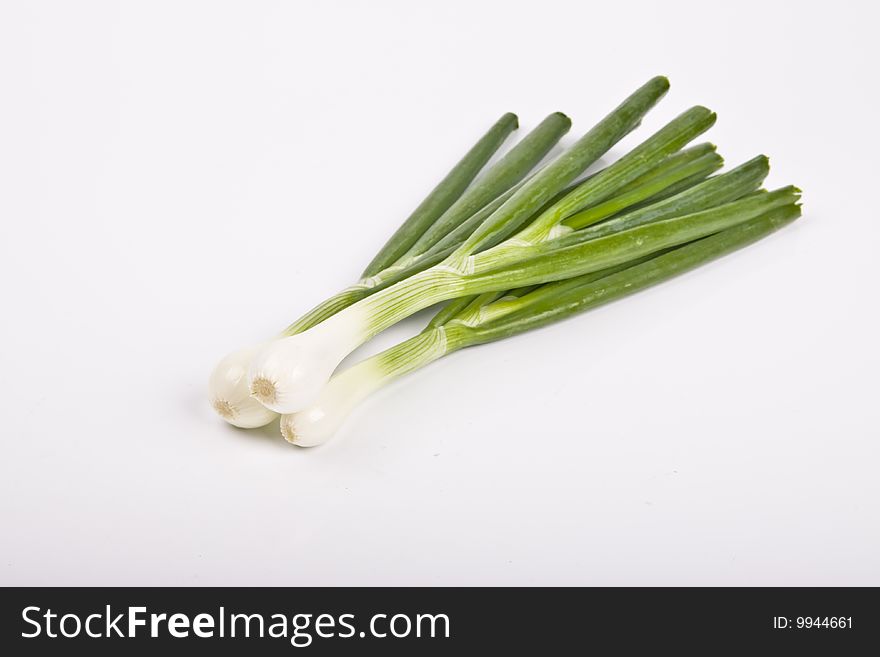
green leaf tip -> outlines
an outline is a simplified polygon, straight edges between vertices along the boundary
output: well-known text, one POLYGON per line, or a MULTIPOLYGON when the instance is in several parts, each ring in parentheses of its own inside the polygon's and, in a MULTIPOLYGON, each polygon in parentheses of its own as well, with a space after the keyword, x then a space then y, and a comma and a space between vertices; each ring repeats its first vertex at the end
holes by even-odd
POLYGON ((760 154, 747 161, 738 167, 737 168, 741 170, 746 169, 757 169, 766 177, 770 170, 770 161, 769 157, 763 154, 760 154))
POLYGON ((572 123, 571 119, 564 113, 560 111, 555 111, 550 116, 554 117, 562 121, 566 125, 570 127, 572 123))
POLYGON ((713 125, 717 119, 717 114, 707 107, 700 105, 695 105, 687 110, 686 113, 695 115, 699 117, 710 125, 713 125))
POLYGON ((510 124, 514 130, 519 128, 519 120, 516 114, 511 112, 507 112, 501 118, 498 123, 510 124))
POLYGON ((781 193, 790 194, 796 197, 800 197, 802 190, 794 185, 788 185, 774 191, 781 193))
POLYGON ((663 89, 664 92, 670 88, 670 82, 667 76, 662 75, 658 75, 650 79, 647 84, 663 89))

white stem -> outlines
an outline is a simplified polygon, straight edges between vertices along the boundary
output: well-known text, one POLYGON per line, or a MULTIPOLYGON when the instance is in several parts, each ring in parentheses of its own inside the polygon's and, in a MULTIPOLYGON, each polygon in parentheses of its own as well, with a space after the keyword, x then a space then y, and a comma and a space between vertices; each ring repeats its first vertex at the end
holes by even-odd
POLYGON ((263 345, 258 345, 231 353, 222 359, 214 369, 209 379, 209 399, 214 410, 225 420, 235 426, 242 428, 255 428, 268 424, 277 417, 276 413, 266 408, 251 396, 247 381, 247 374, 251 361, 263 345))
POLYGON ((287 441, 299 446, 306 447, 319 445, 330 439, 355 407, 368 396, 394 379, 425 365, 445 355, 449 348, 444 327, 440 327, 420 334, 354 366, 332 377, 323 388, 314 403, 299 412, 283 415, 281 421, 281 431, 287 441))
POLYGON ((249 370, 248 381, 250 392, 258 401, 271 410, 282 413, 292 413, 307 407, 316 401, 320 392, 340 362, 353 350, 381 331, 408 316, 437 302, 458 296, 461 285, 459 273, 436 266, 377 293, 341 311, 312 328, 301 333, 274 341, 256 355, 249 370))
POLYGON ((353 409, 366 397, 382 385, 381 372, 376 369, 375 363, 365 361, 333 377, 323 388, 319 397, 312 405, 298 412, 281 416, 281 433, 288 442, 303 447, 309 447, 322 444, 331 438, 353 409))

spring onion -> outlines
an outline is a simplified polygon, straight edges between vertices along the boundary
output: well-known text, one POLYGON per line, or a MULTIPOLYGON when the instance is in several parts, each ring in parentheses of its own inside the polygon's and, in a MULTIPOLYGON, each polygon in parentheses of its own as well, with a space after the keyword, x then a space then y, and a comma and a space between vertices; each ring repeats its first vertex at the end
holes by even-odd
POLYGON ((571 125, 565 114, 553 113, 478 179, 478 174, 516 125, 516 117, 508 113, 497 122, 391 237, 354 284, 305 313, 274 340, 228 355, 213 372, 210 383, 214 409, 233 424, 258 427, 282 413, 282 433, 294 444, 313 445, 325 441, 359 401, 383 384, 458 349, 520 333, 647 287, 763 237, 800 216, 800 190, 791 185, 770 191, 761 188, 770 164, 763 154, 727 172, 717 173, 724 161, 711 143, 687 146, 716 122, 715 112, 698 105, 686 110, 609 165, 594 172, 587 169, 637 126, 670 87, 665 77, 650 79, 560 155, 530 174, 571 125), (344 357, 373 336, 416 312, 441 302, 447 302, 420 334, 341 373, 333 374, 344 357))

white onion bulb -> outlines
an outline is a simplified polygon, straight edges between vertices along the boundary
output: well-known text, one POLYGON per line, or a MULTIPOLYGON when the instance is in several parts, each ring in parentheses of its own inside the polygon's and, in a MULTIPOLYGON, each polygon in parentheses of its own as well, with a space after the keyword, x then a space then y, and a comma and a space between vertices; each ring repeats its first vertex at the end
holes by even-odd
POLYGON ((209 378, 209 399, 214 410, 228 423, 241 428, 256 428, 270 423, 277 417, 276 413, 266 408, 251 396, 247 381, 247 373, 252 360, 264 345, 258 345, 234 352, 223 358, 214 369, 209 378))
POLYGON ((301 333, 272 341, 259 351, 252 360, 248 374, 248 386, 250 394, 266 408, 279 413, 292 413, 307 407, 314 402, 340 362, 355 348, 365 340, 368 334, 363 320, 364 314, 353 306, 329 318, 320 324, 301 333))
POLYGON ((306 447, 321 445, 333 436, 346 419, 354 407, 382 383, 381 374, 372 371, 371 362, 367 361, 333 377, 324 387, 314 403, 299 412, 281 415, 281 433, 287 441, 297 446, 306 447))

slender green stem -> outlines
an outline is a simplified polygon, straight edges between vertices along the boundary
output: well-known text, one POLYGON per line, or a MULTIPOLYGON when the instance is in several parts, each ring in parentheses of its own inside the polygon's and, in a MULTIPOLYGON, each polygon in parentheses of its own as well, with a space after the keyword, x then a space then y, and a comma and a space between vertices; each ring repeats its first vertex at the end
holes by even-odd
MULTIPOLYGON (((756 190, 769 172, 769 161, 765 156, 761 155, 730 171, 710 178, 671 197, 582 230, 576 214, 573 218, 570 225, 576 232, 565 235, 547 244, 547 248, 556 248, 579 243, 664 219, 698 211, 736 200, 756 190)), ((569 225, 569 220, 564 220, 564 224, 569 225)))
POLYGON ((369 294, 370 290, 363 287, 354 286, 345 289, 323 301, 292 323, 282 332, 281 336, 291 336, 304 331, 322 322, 331 316, 361 300, 369 294))
POLYGON ((415 259, 406 266, 394 266, 380 272, 367 282, 362 282, 349 287, 323 301, 299 318, 282 332, 283 337, 300 333, 324 321, 344 309, 362 300, 375 293, 388 288, 414 275, 424 271, 440 263, 453 252, 454 248, 448 248, 437 253, 427 254, 415 259))
POLYGON ((659 252, 654 253, 601 270, 566 279, 520 289, 527 291, 522 294, 504 295, 496 301, 486 304, 476 312, 468 309, 469 312, 460 312, 447 321, 458 321, 471 325, 492 321, 515 312, 520 313, 529 307, 544 302, 549 296, 557 297, 569 291, 592 283, 600 279, 656 257, 671 250, 667 249, 659 252))
POLYGON ((290 336, 304 331, 315 326, 344 309, 362 300, 375 293, 388 288, 414 275, 424 271, 440 263, 454 251, 452 247, 433 254, 425 254, 404 267, 391 267, 381 272, 371 279, 369 284, 359 283, 351 286, 337 293, 320 303, 291 324, 282 332, 281 336, 290 336))
POLYGON ((452 320, 463 321, 466 317, 469 321, 471 318, 478 319, 484 316, 484 309, 494 308, 508 303, 512 303, 521 297, 542 286, 532 285, 504 291, 490 292, 474 295, 464 296, 453 300, 446 304, 429 322, 428 327, 437 328, 452 320))
POLYGON ((451 258, 456 262, 479 250, 497 244, 516 232, 542 206, 584 171, 632 129, 668 90, 669 84, 666 78, 657 76, 640 88, 566 151, 534 175, 472 233, 451 258))
POLYGON ((414 336, 376 355, 370 366, 377 371, 381 372, 384 380, 389 380, 406 374, 430 363, 448 353, 444 332, 441 327, 437 329, 425 330, 414 336))
POLYGON ((660 192, 640 202, 626 208, 625 213, 632 212, 674 196, 695 186, 706 180, 707 176, 701 173, 685 179, 668 187, 660 192))
POLYGON ((522 312, 509 313, 498 319, 474 327, 452 323, 447 324, 446 330, 449 349, 493 341, 546 325, 631 294, 671 278, 752 243, 790 223, 801 215, 800 205, 790 204, 772 210, 741 224, 685 245, 584 285, 562 290, 560 294, 547 294, 539 302, 524 305, 522 312))
MULTIPOLYGON (((431 255, 459 247, 484 221, 507 201, 515 193, 529 181, 525 180, 512 188, 497 198, 463 223, 457 228, 440 240, 423 255, 431 255)), ((579 181, 566 187, 546 203, 538 212, 539 213, 572 191, 583 181, 579 181)))
POLYGON ((429 322, 428 328, 438 328, 456 317, 462 312, 466 310, 474 300, 478 298, 478 295, 468 295, 451 300, 440 309, 429 322))
POLYGON ((472 257, 473 273, 463 277, 467 294, 562 279, 599 270, 638 258, 644 255, 700 238, 753 218, 774 208, 796 202, 800 191, 793 187, 786 187, 776 191, 743 199, 695 213, 654 222, 600 238, 553 250, 543 249, 539 246, 522 248, 524 260, 496 268, 489 252, 472 257), (534 257, 528 257, 530 252, 540 254, 534 257))
POLYGON ((486 307, 494 305, 510 291, 499 290, 466 297, 470 302, 453 317, 448 321, 459 321, 467 323, 480 321, 484 314, 486 307))
POLYGON ((481 260, 482 253, 467 259, 474 269, 468 275, 444 265, 426 270, 371 296, 348 310, 366 321, 361 333, 355 336, 359 344, 411 314, 439 302, 467 295, 479 294, 560 280, 605 269, 709 235, 746 221, 777 207, 796 202, 800 192, 792 186, 761 195, 747 198, 705 211, 641 226, 605 237, 528 258, 529 248, 522 248, 524 260, 495 269, 491 259, 481 260))
POLYGON ((717 147, 712 143, 705 142, 683 149, 666 157, 656 166, 618 190, 618 194, 626 194, 644 185, 651 184, 658 178, 677 168, 687 165, 709 154, 716 153, 717 147))
POLYGON ((669 167, 641 185, 616 195, 607 200, 591 206, 567 218, 566 226, 576 230, 595 224, 656 195, 668 188, 685 180, 704 179, 723 166, 723 158, 716 153, 712 152, 689 162, 676 166, 669 167))
POLYGON ((512 197, 525 183, 516 185, 497 197, 461 224, 439 240, 422 255, 430 255, 450 249, 450 254, 458 247, 490 216, 512 197))
MULTIPOLYGON (((451 249, 458 247, 492 214, 529 180, 518 184, 499 196, 436 243, 427 251, 419 257, 432 256, 441 252, 445 253, 444 258, 449 255, 451 249)), ((712 144, 701 144, 672 155, 662 162, 658 167, 625 186, 621 191, 629 192, 642 184, 652 184, 658 176, 667 174, 670 170, 689 163, 714 151, 716 147, 712 144)), ((584 179, 570 184, 549 200, 536 214, 542 213, 573 191, 596 173, 584 179)), ((668 193, 671 189, 675 194, 703 180, 709 174, 703 172, 673 185, 663 191, 668 193)), ((663 194, 656 194, 650 199, 657 199, 663 194)))
POLYGON ((557 112, 546 118, 462 194, 463 195, 433 223, 406 252, 400 260, 406 260, 426 252, 437 242, 472 216, 483 207, 521 181, 544 157, 570 128, 572 122, 564 114, 557 112))
MULTIPOLYGON (((455 250, 482 221, 501 205, 519 187, 515 187, 503 194, 470 218, 457 229, 438 242, 426 252, 407 261, 390 267, 377 274, 370 279, 361 281, 356 287, 369 288, 369 292, 364 293, 360 298, 364 298, 372 293, 388 287, 414 274, 425 270, 440 263, 452 254, 455 250)), ((561 192, 551 202, 557 200, 573 189, 574 184, 561 192)))
POLYGON ((515 236, 518 240, 531 243, 547 239, 554 227, 565 218, 588 206, 604 201, 623 187, 657 166, 664 159, 710 128, 715 123, 716 115, 705 107, 696 106, 681 114, 621 158, 586 181, 532 222, 515 236))
POLYGON ((447 175, 397 230, 373 259, 362 274, 362 278, 369 278, 398 260, 418 239, 430 225, 448 209, 461 195, 518 124, 516 115, 508 113, 499 119, 477 143, 447 175))

